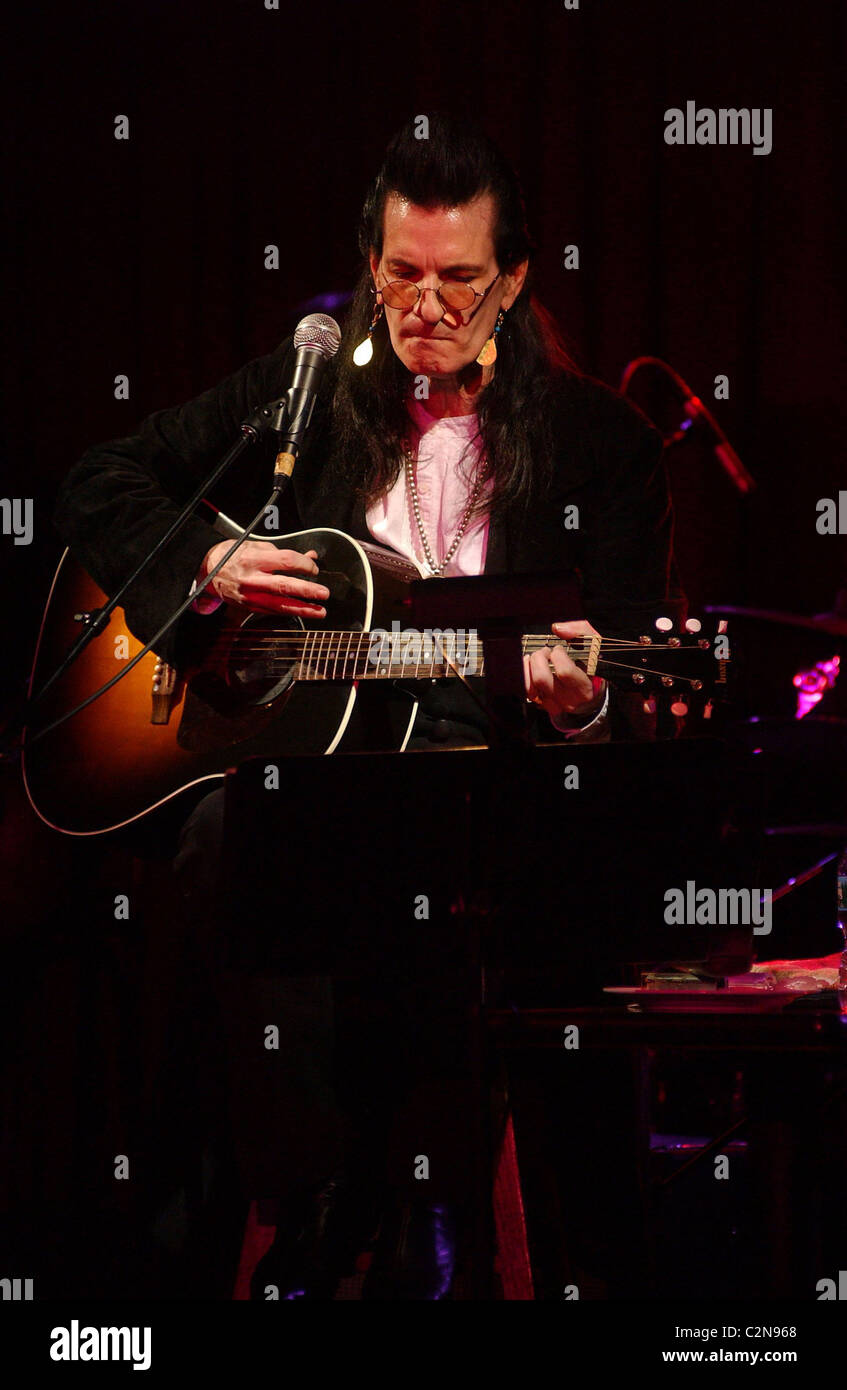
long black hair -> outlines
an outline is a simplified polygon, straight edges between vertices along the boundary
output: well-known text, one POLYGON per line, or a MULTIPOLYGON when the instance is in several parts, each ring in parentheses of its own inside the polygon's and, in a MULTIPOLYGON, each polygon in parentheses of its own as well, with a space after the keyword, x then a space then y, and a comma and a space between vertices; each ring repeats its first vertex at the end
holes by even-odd
MULTIPOLYGON (((507 272, 533 255, 519 179, 495 144, 475 127, 442 114, 430 115, 428 138, 417 139, 411 122, 403 126, 389 144, 383 166, 368 192, 359 223, 359 247, 365 263, 351 303, 336 364, 333 412, 339 448, 336 458, 369 505, 394 484, 402 464, 410 423, 405 404, 414 379, 393 351, 383 315, 373 334, 373 359, 362 369, 353 364, 352 351, 367 334, 375 304, 368 254, 382 252, 384 203, 391 193, 424 208, 462 206, 486 192, 492 195, 496 210, 494 242, 498 270, 507 272)), ((526 506, 533 489, 548 479, 552 462, 551 395, 558 375, 577 372, 551 317, 528 291, 527 283, 508 312, 497 339, 498 356, 492 381, 480 394, 477 410, 482 447, 494 482, 486 505, 494 515, 526 506)))

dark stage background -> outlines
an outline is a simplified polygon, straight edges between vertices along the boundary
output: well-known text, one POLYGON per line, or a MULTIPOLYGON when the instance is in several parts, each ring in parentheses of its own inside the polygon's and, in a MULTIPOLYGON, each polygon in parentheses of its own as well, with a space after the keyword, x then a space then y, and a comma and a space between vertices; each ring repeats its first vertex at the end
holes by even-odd
MULTIPOLYGON (((30 548, 0 542, 15 600, 9 677, 25 669, 58 543, 48 519, 58 479, 90 443, 130 432, 149 411, 188 398, 281 340, 310 296, 350 288, 357 270, 355 224, 364 189, 394 128, 412 115, 443 107, 477 115, 519 169, 540 250, 535 288, 559 320, 583 368, 616 385, 628 359, 648 352, 668 359, 713 409, 761 488, 744 503, 709 455, 693 445, 671 460, 681 565, 693 602, 719 598, 811 611, 827 608, 844 573, 845 539, 815 535, 815 504, 843 480, 844 398, 844 7, 836 0, 817 0, 779 12, 766 0, 698 5, 659 0, 583 0, 578 11, 559 3, 291 4, 269 12, 260 0, 142 0, 132 7, 85 3, 21 12, 8 44, 6 401, 4 495, 35 497, 35 539, 30 548), (750 147, 665 146, 663 111, 692 99, 700 106, 773 108, 773 152, 755 157, 750 147), (281 269, 265 271, 263 247, 280 245, 281 269), (714 402, 714 377, 729 375, 730 400, 714 402), (117 373, 130 375, 129 401, 113 400, 117 373), (564 270, 564 246, 580 247, 580 270, 564 270), (130 117, 129 141, 112 137, 117 114, 130 117)), ((673 402, 662 385, 657 404, 673 402)))
MULTIPOLYGON (((816 502, 847 486, 844 459, 845 10, 840 0, 777 7, 769 0, 698 4, 669 0, 581 0, 578 11, 547 3, 289 3, 268 11, 261 0, 138 0, 132 5, 79 1, 18 10, 6 36, 5 379, 3 496, 35 498, 35 537, 29 547, 0 536, 5 626, 0 692, 7 707, 22 690, 59 545, 49 519, 59 479, 90 443, 129 433, 148 412, 186 399, 279 342, 312 296, 349 289, 357 273, 356 220, 365 187, 393 130, 404 120, 442 108, 476 115, 519 168, 539 249, 535 289, 560 322, 581 367, 615 386, 628 359, 647 352, 667 359, 711 406, 760 488, 742 501, 706 448, 688 443, 671 461, 681 571, 694 606, 715 599, 811 612, 829 608, 845 574, 845 537, 816 535, 816 502), (664 110, 690 100, 707 107, 773 108, 773 150, 765 157, 746 147, 669 147, 663 142, 664 110), (281 269, 264 270, 264 246, 280 245, 281 269), (114 400, 114 377, 130 376, 129 401, 114 400), (729 376, 730 400, 714 402, 716 375, 729 376), (564 247, 579 245, 580 269, 564 270, 564 247), (114 140, 115 116, 129 116, 129 141, 114 140)), ((144 945, 147 974, 110 927, 98 937, 101 906, 125 886, 132 864, 102 845, 72 850, 39 827, 20 800, 13 772, 3 778, 4 941, 22 953, 5 977, 12 993, 29 979, 29 1022, 9 1044, 35 1060, 12 1077, 19 1128, 5 1138, 11 1200, 26 1203, 37 1190, 60 1200, 97 1182, 93 1139, 57 1147, 50 1138, 126 1123, 108 1049, 133 1026, 126 999, 144 1020, 161 991, 167 924, 144 945), (93 1117, 74 1096, 79 1079, 93 1063, 107 1105, 93 1117), (26 973, 37 957, 50 962, 43 977, 26 973), (90 928, 87 957, 76 950, 90 928)), ((150 1022, 149 1057, 132 1056, 140 1088, 164 1045, 150 1022)), ((676 424, 669 388, 648 396, 676 424)))

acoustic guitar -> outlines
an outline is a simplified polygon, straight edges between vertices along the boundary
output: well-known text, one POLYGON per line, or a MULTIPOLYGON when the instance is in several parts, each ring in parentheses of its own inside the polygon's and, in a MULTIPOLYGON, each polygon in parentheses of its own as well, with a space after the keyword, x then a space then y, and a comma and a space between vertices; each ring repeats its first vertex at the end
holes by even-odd
MULTIPOLYGON (((33 735, 113 678, 119 662, 128 662, 143 646, 128 630, 121 607, 38 706, 38 722, 24 738, 23 767, 26 792, 33 809, 51 828, 75 836, 101 835, 124 827, 191 787, 221 779, 227 770, 250 756, 404 750, 410 738, 423 682, 484 677, 484 650, 474 632, 413 633, 404 624, 409 583, 423 574, 414 563, 377 545, 359 542, 338 530, 318 528, 270 538, 280 548, 317 551, 321 582, 331 590, 320 621, 254 613, 228 604, 207 616, 211 639, 194 668, 180 672, 150 652, 109 691, 36 742, 33 735)), ((725 662, 714 660, 713 641, 697 632, 638 642, 596 636, 563 644, 588 672, 651 691, 670 693, 701 713, 710 690, 725 680, 725 662)), ((89 614, 103 605, 106 596, 66 550, 53 579, 37 643, 29 690, 38 692, 70 648, 89 614)), ((562 640, 550 634, 525 634, 524 654, 562 640)), ((223 536, 241 536, 238 525, 218 512, 214 525, 223 536)))

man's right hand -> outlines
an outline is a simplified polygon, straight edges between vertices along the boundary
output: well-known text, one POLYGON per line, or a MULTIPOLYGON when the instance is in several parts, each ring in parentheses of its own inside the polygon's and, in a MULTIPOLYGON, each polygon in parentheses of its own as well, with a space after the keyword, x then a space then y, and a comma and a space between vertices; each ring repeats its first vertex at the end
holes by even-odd
MULTIPOLYGON (((295 575, 318 575, 317 552, 312 549, 304 554, 291 550, 281 549, 269 542, 247 540, 219 572, 205 591, 226 602, 240 605, 254 611, 268 613, 285 613, 300 617, 321 618, 327 615, 321 601, 328 599, 330 591, 324 586, 295 575)), ((224 541, 215 545, 207 552, 197 576, 198 586, 232 546, 232 541, 224 541)))

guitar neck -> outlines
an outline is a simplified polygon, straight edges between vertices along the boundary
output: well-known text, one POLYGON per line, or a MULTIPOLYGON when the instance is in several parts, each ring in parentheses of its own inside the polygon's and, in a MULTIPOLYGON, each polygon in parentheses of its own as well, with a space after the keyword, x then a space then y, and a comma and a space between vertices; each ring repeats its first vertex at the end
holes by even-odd
MULTIPOLYGON (((303 682, 459 678, 485 675, 484 646, 475 631, 435 633, 395 632, 314 629, 307 631, 287 630, 263 633, 259 639, 256 630, 249 627, 232 633, 231 656, 256 653, 259 641, 262 658, 266 665, 293 668, 294 679, 303 682)), ((546 645, 563 644, 568 655, 584 664, 588 674, 594 675, 603 639, 589 636, 567 644, 552 634, 525 634, 522 639, 522 655, 528 655, 546 645)))

